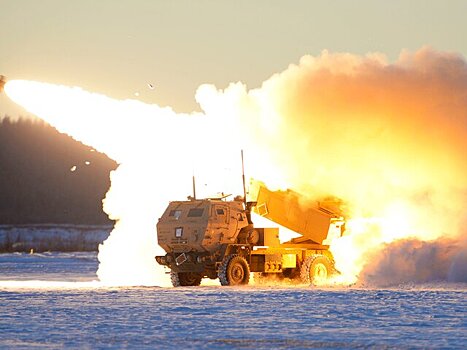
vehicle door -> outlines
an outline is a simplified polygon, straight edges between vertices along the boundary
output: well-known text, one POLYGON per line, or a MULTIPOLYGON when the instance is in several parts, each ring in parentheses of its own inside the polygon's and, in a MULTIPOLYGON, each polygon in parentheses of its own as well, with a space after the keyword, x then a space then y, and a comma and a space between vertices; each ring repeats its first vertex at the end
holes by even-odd
POLYGON ((230 220, 229 219, 229 209, 226 205, 220 204, 213 204, 211 210, 211 218, 212 226, 214 230, 218 236, 220 242, 230 242, 229 238, 231 237, 231 233, 229 229, 230 220))

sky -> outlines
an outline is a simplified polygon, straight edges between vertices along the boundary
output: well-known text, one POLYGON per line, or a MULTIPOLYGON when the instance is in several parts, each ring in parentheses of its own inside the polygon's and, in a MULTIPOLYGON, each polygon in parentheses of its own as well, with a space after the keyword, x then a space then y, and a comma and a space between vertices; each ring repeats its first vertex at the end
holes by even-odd
MULTIPOLYGON (((213 83, 219 88, 226 88, 230 82, 242 81, 250 88, 255 88, 275 73, 282 71, 306 54, 317 55, 323 50, 361 54, 380 52, 393 62, 404 48, 413 51, 428 45, 438 50, 456 52, 467 58, 466 21, 467 1, 395 0, 391 1, 367 0, 345 1, 328 0, 318 1, 237 1, 87 0, 74 1, 52 0, 0 0, 0 73, 10 79, 26 79, 79 87, 120 99, 134 98, 148 103, 171 107, 178 112, 200 111, 194 97, 197 87, 204 83, 213 83)), ((29 114, 1 94, 0 99, 0 116, 25 116, 29 114)))

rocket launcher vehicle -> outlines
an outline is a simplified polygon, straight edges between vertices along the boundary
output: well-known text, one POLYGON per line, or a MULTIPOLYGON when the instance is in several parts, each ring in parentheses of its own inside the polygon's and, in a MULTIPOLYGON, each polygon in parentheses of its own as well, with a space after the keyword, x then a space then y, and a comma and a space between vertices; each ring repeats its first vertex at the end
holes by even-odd
POLYGON ((157 224, 158 244, 166 251, 166 255, 155 257, 158 263, 169 268, 173 286, 195 286, 200 284, 203 278, 219 279, 222 286, 249 284, 250 271, 258 281, 273 277, 285 278, 308 284, 323 284, 336 272, 332 255, 327 244, 330 239, 341 236, 346 225, 339 209, 341 203, 337 201, 310 201, 293 191, 271 191, 261 184, 256 202, 247 202, 241 196, 229 201, 224 198, 198 199, 194 196, 185 201, 171 201, 157 224), (256 227, 250 217, 253 212, 298 233, 299 237, 281 244, 278 228, 256 227))

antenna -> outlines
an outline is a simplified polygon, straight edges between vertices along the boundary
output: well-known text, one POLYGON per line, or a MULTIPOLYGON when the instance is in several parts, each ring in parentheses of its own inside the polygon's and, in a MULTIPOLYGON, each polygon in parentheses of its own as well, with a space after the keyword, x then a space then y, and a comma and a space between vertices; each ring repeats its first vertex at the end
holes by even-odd
POLYGON ((242 175, 243 185, 244 199, 244 203, 246 209, 247 204, 246 195, 246 191, 245 176, 244 165, 244 161, 243 150, 241 150, 242 169, 242 175))
POLYGON ((195 177, 194 172, 192 178, 193 194, 193 199, 196 200, 196 190, 195 177))

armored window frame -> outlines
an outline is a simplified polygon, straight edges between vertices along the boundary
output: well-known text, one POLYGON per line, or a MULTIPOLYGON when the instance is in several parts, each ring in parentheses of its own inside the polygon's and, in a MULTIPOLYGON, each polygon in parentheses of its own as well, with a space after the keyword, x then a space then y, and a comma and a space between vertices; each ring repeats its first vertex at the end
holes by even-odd
POLYGON ((174 209, 169 212, 169 217, 173 217, 177 220, 179 219, 182 213, 182 211, 180 210, 174 209))
POLYGON ((204 213, 204 208, 191 208, 188 213, 187 217, 202 217, 204 213))

